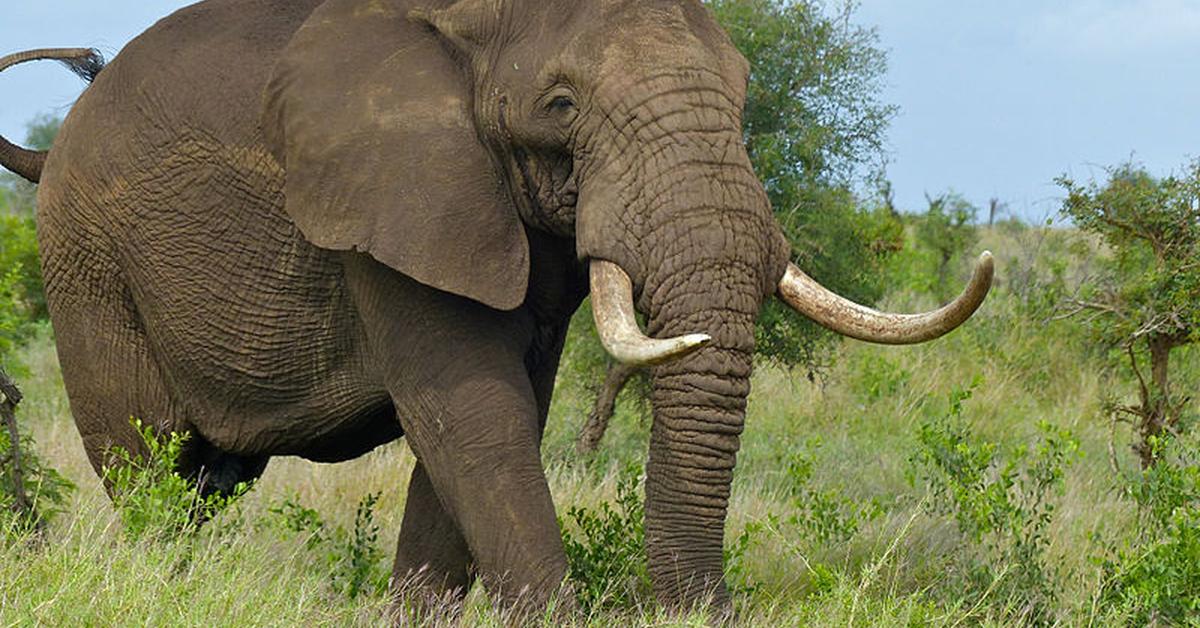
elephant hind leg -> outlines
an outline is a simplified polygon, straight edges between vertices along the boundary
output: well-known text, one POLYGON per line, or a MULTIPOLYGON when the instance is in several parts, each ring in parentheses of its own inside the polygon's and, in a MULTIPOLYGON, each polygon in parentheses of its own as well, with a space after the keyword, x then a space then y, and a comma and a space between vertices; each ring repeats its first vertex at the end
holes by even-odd
POLYGON ((135 419, 150 427, 157 438, 173 432, 190 433, 178 466, 181 473, 195 477, 205 459, 219 460, 194 431, 182 406, 173 402, 166 381, 154 357, 131 294, 112 255, 99 235, 59 242, 60 225, 52 214, 41 225, 47 295, 55 331, 58 354, 74 420, 95 473, 103 478, 106 468, 122 463, 118 448, 135 459, 147 459, 151 452, 134 423, 135 419))

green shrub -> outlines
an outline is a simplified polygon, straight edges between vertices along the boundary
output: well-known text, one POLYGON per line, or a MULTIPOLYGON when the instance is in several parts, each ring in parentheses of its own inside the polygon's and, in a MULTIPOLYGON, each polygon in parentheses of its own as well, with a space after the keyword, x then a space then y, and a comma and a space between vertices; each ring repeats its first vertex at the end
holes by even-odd
POLYGON ((1190 402, 1184 393, 1192 382, 1183 382, 1171 376, 1172 367, 1179 368, 1178 355, 1188 346, 1200 340, 1200 159, 1188 164, 1181 175, 1158 178, 1132 162, 1107 170, 1108 181, 1081 185, 1064 176, 1056 181, 1067 193, 1061 212, 1075 222, 1081 230, 1101 238, 1110 255, 1097 256, 1098 273, 1082 285, 1077 295, 1064 303, 1068 315, 1086 315, 1087 325, 1103 344, 1128 357, 1130 369, 1139 381, 1136 404, 1108 404, 1112 417, 1130 422, 1140 438, 1134 447, 1144 468, 1155 464, 1151 440, 1170 432, 1178 433, 1189 429, 1184 416, 1190 402))
POLYGON ((204 496, 194 480, 183 476, 176 470, 190 434, 174 432, 158 437, 153 428, 134 418, 132 423, 144 441, 148 455, 145 459, 116 446, 110 451, 116 463, 105 468, 103 475, 110 488, 114 508, 120 517, 127 535, 133 539, 165 540, 184 534, 194 533, 200 524, 220 514, 248 489, 248 484, 239 484, 231 495, 210 494, 204 496))
POLYGON ((803 448, 789 456, 786 463, 787 488, 794 513, 782 521, 799 532, 804 539, 815 545, 847 541, 856 535, 862 525, 879 517, 884 511, 876 500, 861 504, 848 498, 837 488, 816 488, 813 481, 816 465, 815 451, 821 447, 820 439, 810 439, 803 448))
POLYGON ((289 534, 303 534, 306 549, 313 553, 329 572, 329 581, 332 589, 352 600, 362 595, 379 596, 386 592, 389 575, 379 543, 379 527, 374 518, 374 511, 381 494, 373 493, 362 496, 357 506, 354 527, 349 531, 339 526, 328 526, 318 511, 304 506, 292 495, 269 508, 274 524, 289 534))
POLYGON ((925 422, 919 428, 917 449, 911 457, 913 484, 920 482, 931 497, 925 504, 931 513, 951 517, 967 542, 978 548, 977 556, 969 558, 967 586, 977 594, 1005 593, 1008 602, 1017 602, 1016 612, 1025 622, 1042 623, 1050 621, 1056 598, 1054 567, 1049 562, 1046 530, 1054 513, 1053 493, 1060 491, 1065 469, 1075 460, 1080 444, 1067 430, 1056 428, 1044 421, 1038 424, 1040 436, 1035 446, 1021 445, 1003 451, 998 444, 976 438, 963 416, 963 403, 972 397, 973 387, 952 392, 947 413, 925 422))
POLYGON ((931 252, 934 263, 933 274, 937 277, 933 293, 941 300, 949 300, 958 289, 951 281, 951 272, 956 261, 960 261, 979 238, 974 223, 979 210, 958 193, 948 192, 936 197, 927 197, 928 205, 927 212, 917 220, 915 232, 917 242, 925 250, 931 252))
POLYGON ((569 573, 580 606, 587 611, 630 607, 638 600, 647 597, 650 590, 650 582, 644 555, 644 508, 642 498, 642 468, 631 464, 618 477, 615 505, 605 502, 595 509, 577 506, 568 509, 566 520, 560 520, 569 573))
POLYGON ((21 320, 29 322, 46 319, 48 315, 40 268, 40 260, 37 245, 33 215, 7 214, 0 212, 0 270, 6 273, 15 273, 14 285, 10 287, 11 293, 5 296, 4 306, 13 308, 21 320))
POLYGON ((47 523, 64 510, 74 485, 54 469, 45 463, 35 450, 35 443, 29 435, 21 434, 18 439, 21 477, 26 498, 31 502, 32 509, 27 511, 17 507, 16 475, 14 448, 9 431, 0 423, 0 540, 12 540, 21 538, 31 531, 47 523))
POLYGON ((1193 434, 1180 438, 1155 438, 1152 442, 1158 464, 1129 476, 1126 492, 1139 507, 1138 537, 1126 541, 1120 550, 1110 546, 1107 555, 1097 560, 1105 577, 1098 597, 1103 608, 1118 612, 1132 625, 1184 625, 1200 617, 1200 439, 1193 434))

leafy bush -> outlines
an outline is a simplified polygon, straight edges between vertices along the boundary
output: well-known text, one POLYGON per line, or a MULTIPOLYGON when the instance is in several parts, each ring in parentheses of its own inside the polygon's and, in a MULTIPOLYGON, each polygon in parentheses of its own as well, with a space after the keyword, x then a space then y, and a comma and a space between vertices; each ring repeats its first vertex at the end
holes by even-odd
POLYGON ((364 595, 378 596, 386 591, 389 576, 379 544, 379 527, 374 520, 374 511, 381 493, 370 493, 362 497, 357 505, 354 527, 349 531, 339 526, 328 526, 317 510, 302 506, 294 496, 287 497, 269 509, 277 526, 290 533, 305 534, 305 547, 316 555, 330 573, 330 585, 333 590, 351 599, 364 595))
POLYGON ((148 455, 145 459, 116 446, 110 451, 116 462, 104 469, 103 476, 110 488, 114 508, 120 517, 127 535, 133 539, 164 540, 196 531, 199 525, 225 510, 248 489, 248 485, 239 483, 231 495, 210 494, 204 495, 194 480, 183 476, 177 470, 189 434, 174 432, 159 437, 152 426, 144 425, 139 419, 131 419, 133 425, 144 441, 148 455))
POLYGON ((650 592, 650 582, 644 555, 644 508, 641 496, 642 470, 639 465, 630 465, 618 476, 615 505, 604 501, 597 509, 575 506, 568 509, 566 520, 560 519, 569 572, 580 606, 586 611, 629 607, 650 592))
POLYGON ((1118 611, 1132 625, 1184 625, 1200 616, 1200 438, 1193 434, 1180 438, 1156 438, 1151 442, 1158 464, 1129 476, 1126 492, 1139 507, 1138 538, 1126 541, 1121 550, 1109 547, 1108 555, 1097 559, 1104 574, 1104 582, 1099 594, 1100 603, 1108 609, 1118 611))
POLYGON ((898 362, 888 358, 864 353, 857 357, 856 371, 857 379, 856 387, 866 402, 872 402, 895 396, 907 388, 912 378, 912 373, 898 362))
POLYGON ((973 543, 980 543, 983 553, 970 568, 969 587, 982 595, 995 590, 1006 591, 1010 599, 1020 601, 1019 616, 1035 624, 1049 621, 1056 595, 1054 574, 1047 555, 1049 543, 1045 533, 1054 512, 1053 493, 1061 489, 1064 472, 1077 455, 1079 443, 1067 430, 1056 428, 1044 421, 1039 424, 1040 439, 1033 448, 1023 444, 1003 452, 998 444, 975 438, 963 417, 963 403, 972 397, 973 388, 951 392, 948 412, 920 425, 917 450, 911 458, 914 485, 919 481, 932 497, 926 504, 931 513, 951 516, 961 534, 973 543))
POLYGON ((13 350, 30 336, 35 328, 34 322, 47 318, 46 306, 40 271, 40 266, 32 217, 0 213, 0 359, 8 368, 19 371, 19 365, 12 363, 11 357, 13 350))
MULTIPOLYGON (((43 461, 36 453, 34 440, 26 434, 19 434, 15 448, 8 426, 0 425, 0 538, 9 540, 20 538, 30 531, 41 527, 63 511, 70 493, 75 488, 72 483, 43 461), (17 479, 19 472, 23 494, 18 498, 17 479), (28 509, 18 506, 24 502, 18 500, 29 500, 28 509), (16 467, 19 458, 21 468, 16 467)), ((9 403, 7 399, 0 395, 0 403, 9 403)), ((1 370, 0 377, 7 377, 1 370)))
POLYGON ((862 505, 848 498, 837 488, 816 488, 813 481, 816 462, 815 452, 822 445, 818 439, 811 439, 799 451, 790 455, 786 463, 787 488, 791 497, 790 504, 795 512, 783 521, 798 530, 801 536, 813 544, 823 544, 848 541, 857 534, 862 524, 878 518, 883 512, 882 507, 874 500, 862 505))
POLYGON ((963 256, 979 237, 973 224, 979 210, 958 193, 948 192, 936 197, 927 197, 928 207, 926 213, 916 223, 916 240, 925 249, 933 253, 936 277, 935 294, 940 300, 947 300, 952 297, 956 287, 950 284, 952 264, 963 256))

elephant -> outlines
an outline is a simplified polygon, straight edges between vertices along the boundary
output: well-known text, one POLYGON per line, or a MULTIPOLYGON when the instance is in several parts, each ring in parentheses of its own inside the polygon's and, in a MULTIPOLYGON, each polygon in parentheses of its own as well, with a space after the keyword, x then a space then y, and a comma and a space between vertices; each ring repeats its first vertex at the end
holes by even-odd
MULTIPOLYGON (((129 416, 190 437, 179 467, 212 493, 258 478, 273 455, 330 462, 350 459, 403 436, 415 454, 393 570, 393 583, 417 575, 424 590, 460 595, 478 579, 503 605, 546 604, 564 583, 567 563, 539 450, 570 317, 590 294, 599 339, 617 361, 651 368, 653 419, 645 471, 645 550, 655 596, 666 608, 729 607, 721 560, 725 518, 750 386, 755 317, 773 295, 830 329, 861 340, 897 344, 928 341, 962 325, 983 302, 992 280, 992 258, 985 252, 963 294, 938 310, 914 315, 882 313, 834 295, 798 268, 748 157, 741 128, 749 66, 701 0, 206 0, 175 12, 138 37, 97 73, 68 115, 48 155, 3 143, 0 162, 39 184, 38 235, 49 307, 72 413, 92 465, 101 472, 115 447, 145 451, 129 416)), ((95 70, 99 64, 87 49, 13 55, 6 64, 44 57, 95 70)))

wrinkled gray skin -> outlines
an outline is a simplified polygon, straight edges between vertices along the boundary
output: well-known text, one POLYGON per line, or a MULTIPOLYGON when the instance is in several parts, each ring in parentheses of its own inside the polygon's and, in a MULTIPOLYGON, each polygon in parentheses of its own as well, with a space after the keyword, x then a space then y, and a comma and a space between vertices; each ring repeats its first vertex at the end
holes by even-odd
POLYGON ((742 144, 741 120, 748 66, 698 0, 460 0, 208 0, 168 17, 132 43, 102 72, 68 117, 41 176, 39 230, 50 307, 73 412, 93 465, 100 470, 112 445, 141 450, 129 416, 193 435, 184 468, 216 491, 260 475, 271 455, 297 455, 322 462, 348 459, 404 435, 419 459, 411 480, 395 566, 397 579, 425 566, 424 584, 437 590, 467 587, 477 573, 505 599, 546 600, 565 578, 566 562, 538 450, 568 319, 587 292, 586 261, 614 261, 633 278, 635 299, 653 337, 702 332, 714 337, 708 347, 653 371, 654 418, 646 474, 646 548, 656 596, 671 607, 729 601, 722 579, 722 534, 749 386, 756 314, 783 274, 789 253, 742 144))

